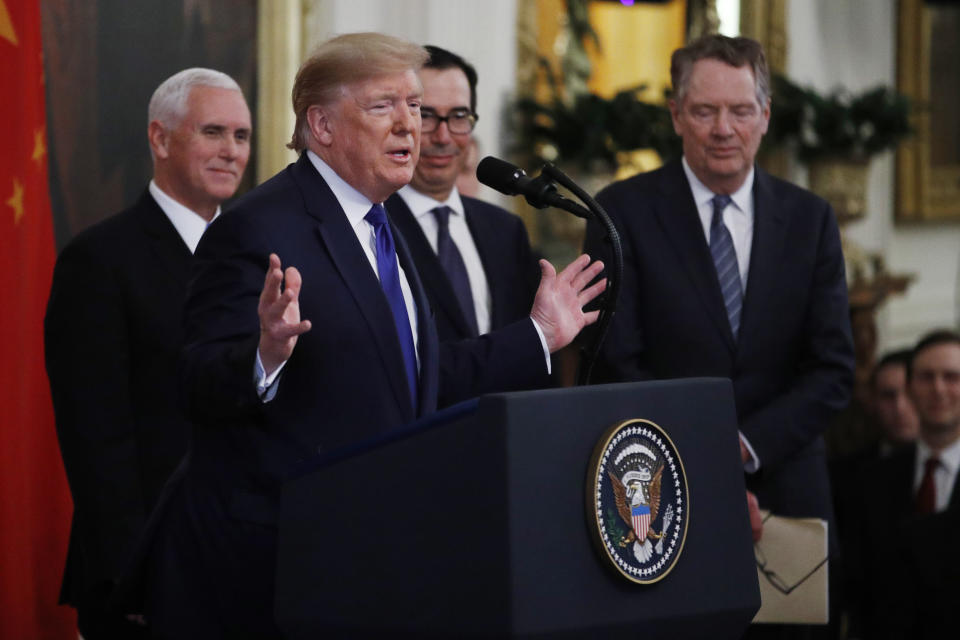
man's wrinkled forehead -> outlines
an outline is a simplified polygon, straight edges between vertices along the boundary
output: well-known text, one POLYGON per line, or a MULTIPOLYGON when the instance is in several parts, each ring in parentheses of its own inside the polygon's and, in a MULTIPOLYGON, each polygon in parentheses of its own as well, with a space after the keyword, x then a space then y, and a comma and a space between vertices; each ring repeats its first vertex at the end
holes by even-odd
POLYGON ((338 88, 337 94, 338 98, 374 100, 381 99, 422 99, 423 91, 422 84, 415 70, 411 68, 393 73, 380 74, 357 79, 341 84, 338 88))

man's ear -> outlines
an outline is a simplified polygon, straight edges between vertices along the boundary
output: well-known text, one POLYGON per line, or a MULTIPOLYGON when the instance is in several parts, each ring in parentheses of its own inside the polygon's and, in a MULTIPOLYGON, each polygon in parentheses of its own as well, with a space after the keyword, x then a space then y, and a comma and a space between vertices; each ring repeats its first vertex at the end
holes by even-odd
POLYGON ((309 128, 313 137, 322 146, 329 146, 333 141, 333 124, 330 117, 330 111, 328 107, 324 107, 320 105, 313 105, 308 108, 306 115, 309 128))
POLYGON ((680 132, 678 122, 679 116, 679 112, 681 107, 675 99, 668 99, 668 108, 671 115, 671 118, 674 130, 677 135, 681 135, 681 130, 680 132))
POLYGON ((166 159, 169 155, 169 149, 170 137, 169 133, 160 122, 154 120, 149 123, 148 128, 148 138, 149 144, 153 153, 155 158, 166 159))

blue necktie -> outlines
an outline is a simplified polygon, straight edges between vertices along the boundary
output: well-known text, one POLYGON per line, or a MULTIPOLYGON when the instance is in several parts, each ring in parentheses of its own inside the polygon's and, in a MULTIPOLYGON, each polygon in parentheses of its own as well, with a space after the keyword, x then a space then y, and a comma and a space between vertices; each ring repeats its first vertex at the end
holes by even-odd
POLYGON ((409 319, 400 284, 399 270, 393 238, 386 216, 386 212, 381 204, 375 204, 365 216, 365 220, 374 227, 376 242, 376 259, 380 282, 392 312, 393 318, 403 357, 412 404, 416 412, 417 406, 417 388, 418 378, 415 349, 409 319))
POLYGON ((449 207, 441 206, 432 210, 438 224, 437 243, 437 256, 450 282, 461 309, 474 338, 478 335, 477 319, 469 280, 465 264, 460 253, 449 232, 449 218, 451 211, 449 207))
POLYGON ((737 259, 730 232, 723 221, 723 211, 732 202, 729 195, 717 195, 712 199, 713 211, 710 230, 710 249, 717 273, 719 283, 734 340, 738 335, 742 302, 742 288, 737 259))

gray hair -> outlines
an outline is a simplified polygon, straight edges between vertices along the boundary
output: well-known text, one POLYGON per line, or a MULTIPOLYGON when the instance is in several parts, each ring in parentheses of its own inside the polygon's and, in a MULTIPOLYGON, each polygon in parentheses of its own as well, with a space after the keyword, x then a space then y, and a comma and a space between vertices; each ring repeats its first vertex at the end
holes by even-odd
POLYGON ((771 95, 769 68, 761 45, 757 41, 744 37, 733 38, 717 34, 709 34, 698 39, 684 47, 676 50, 671 57, 671 77, 676 103, 681 104, 685 96, 694 63, 703 59, 716 59, 736 68, 749 65, 754 77, 757 102, 764 107, 771 95))
POLYGON ((196 67, 183 70, 170 77, 158 86, 151 98, 148 108, 148 122, 158 121, 166 128, 176 128, 187 113, 187 103, 191 90, 197 87, 211 87, 238 91, 242 94, 242 90, 235 80, 228 75, 219 71, 205 68, 196 67))

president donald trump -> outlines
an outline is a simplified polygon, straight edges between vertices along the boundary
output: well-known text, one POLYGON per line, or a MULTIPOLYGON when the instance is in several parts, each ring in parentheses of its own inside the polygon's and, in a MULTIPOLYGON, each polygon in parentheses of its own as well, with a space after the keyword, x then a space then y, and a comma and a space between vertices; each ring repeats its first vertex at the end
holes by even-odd
POLYGON ((438 401, 453 402, 491 391, 518 389, 538 381, 549 364, 549 354, 565 345, 596 316, 581 309, 605 284, 587 285, 603 267, 583 255, 559 274, 542 261, 542 280, 529 317, 475 340, 440 346, 426 297, 404 242, 385 214, 381 202, 410 180, 419 155, 421 87, 416 74, 428 55, 420 46, 378 34, 349 34, 325 42, 300 68, 292 95, 297 124, 290 146, 300 152, 299 160, 247 195, 207 231, 196 255, 197 267, 187 306, 183 386, 188 408, 197 425, 189 455, 155 520, 147 579, 147 619, 159 638, 273 637, 279 635, 273 615, 277 509, 281 484, 297 462, 392 430, 434 410, 438 401))

